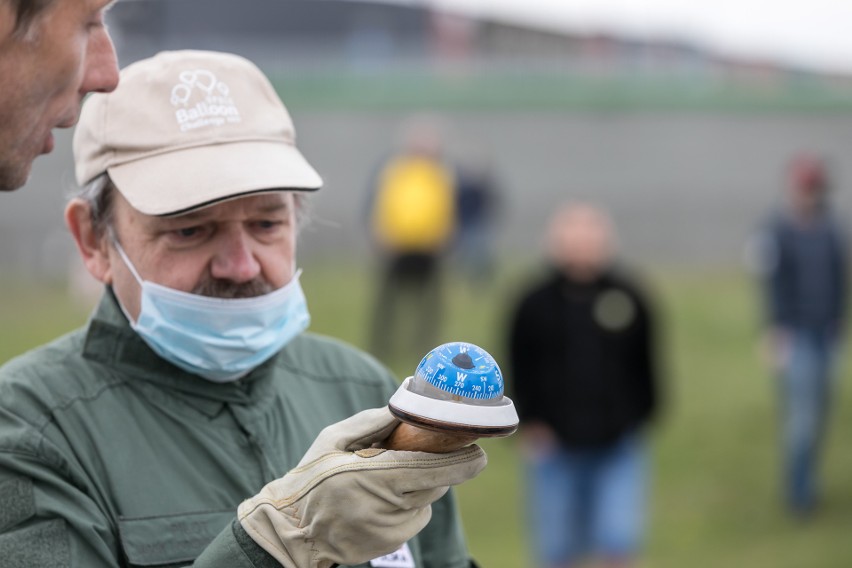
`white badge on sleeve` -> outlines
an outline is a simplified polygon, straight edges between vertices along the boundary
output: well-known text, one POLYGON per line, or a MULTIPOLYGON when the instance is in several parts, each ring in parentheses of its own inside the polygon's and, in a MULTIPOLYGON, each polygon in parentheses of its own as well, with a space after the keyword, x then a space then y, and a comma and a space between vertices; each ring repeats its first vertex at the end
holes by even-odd
POLYGON ((416 568, 410 548, 406 542, 396 551, 384 556, 374 559, 370 561, 370 566, 376 568, 416 568))

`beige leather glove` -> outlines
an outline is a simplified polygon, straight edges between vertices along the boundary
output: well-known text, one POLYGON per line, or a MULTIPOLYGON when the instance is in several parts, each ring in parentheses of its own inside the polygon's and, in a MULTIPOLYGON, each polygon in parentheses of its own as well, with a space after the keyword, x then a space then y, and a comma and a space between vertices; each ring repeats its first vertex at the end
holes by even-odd
POLYGON ((359 564, 392 552, 419 532, 431 519, 431 503, 443 496, 450 486, 459 484, 477 475, 488 463, 484 451, 475 445, 447 454, 387 450, 370 447, 375 443, 383 441, 399 423, 385 407, 365 411, 322 430, 297 467, 283 477, 266 485, 258 495, 242 503, 238 510, 238 518, 249 536, 287 568, 328 568, 334 564, 359 564))

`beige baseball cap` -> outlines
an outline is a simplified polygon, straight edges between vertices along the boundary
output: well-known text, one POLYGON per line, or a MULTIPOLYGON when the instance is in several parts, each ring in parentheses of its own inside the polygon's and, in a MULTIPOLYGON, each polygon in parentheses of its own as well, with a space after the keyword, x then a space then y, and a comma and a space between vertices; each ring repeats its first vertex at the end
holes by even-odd
POLYGON ((240 56, 210 51, 176 51, 160 53, 122 69, 118 88, 110 93, 94 93, 85 101, 73 140, 77 182, 82 186, 106 172, 129 203, 140 212, 150 215, 172 215, 253 193, 274 190, 318 190, 322 184, 321 178, 295 146, 295 132, 291 117, 269 81, 255 65, 240 56))

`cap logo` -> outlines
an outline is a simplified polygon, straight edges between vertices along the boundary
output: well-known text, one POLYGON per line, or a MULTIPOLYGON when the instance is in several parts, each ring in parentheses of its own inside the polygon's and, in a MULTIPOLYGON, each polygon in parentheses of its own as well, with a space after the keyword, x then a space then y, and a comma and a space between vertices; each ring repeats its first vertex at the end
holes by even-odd
POLYGON ((240 113, 233 100, 229 95, 229 87, 223 82, 218 80, 213 72, 203 69, 183 70, 179 75, 179 82, 172 88, 170 102, 176 108, 175 117, 180 130, 184 132, 207 126, 223 126, 226 122, 233 123, 241 122, 240 113))

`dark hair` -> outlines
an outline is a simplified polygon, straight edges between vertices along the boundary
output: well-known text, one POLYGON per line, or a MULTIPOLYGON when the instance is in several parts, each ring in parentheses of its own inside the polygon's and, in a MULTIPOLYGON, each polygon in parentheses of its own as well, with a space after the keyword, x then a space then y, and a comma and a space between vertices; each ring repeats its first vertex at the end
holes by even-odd
POLYGON ((24 34, 37 16, 57 0, 8 0, 12 7, 15 19, 15 24, 13 30, 13 34, 24 34))

